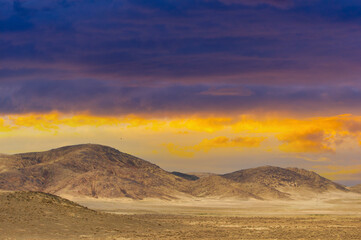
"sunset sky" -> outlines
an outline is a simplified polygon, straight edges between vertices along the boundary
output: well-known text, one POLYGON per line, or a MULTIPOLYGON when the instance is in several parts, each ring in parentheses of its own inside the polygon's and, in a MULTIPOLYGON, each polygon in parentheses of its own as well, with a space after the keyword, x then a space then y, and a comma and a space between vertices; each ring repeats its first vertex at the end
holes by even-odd
POLYGON ((361 181, 361 1, 346 0, 120 0, 0 0, 0 152, 7 154, 45 150, 71 144, 94 143, 107 145, 150 161, 167 170, 223 173, 251 167, 267 165, 306 168, 343 184, 352 185, 361 181))

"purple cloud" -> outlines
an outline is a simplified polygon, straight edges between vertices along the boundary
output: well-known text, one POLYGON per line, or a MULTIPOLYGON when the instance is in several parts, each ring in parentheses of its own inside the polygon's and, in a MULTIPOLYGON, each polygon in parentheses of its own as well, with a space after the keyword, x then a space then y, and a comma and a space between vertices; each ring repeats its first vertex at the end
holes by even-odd
POLYGON ((243 4, 252 6, 263 5, 265 4, 274 6, 282 8, 287 8, 293 5, 295 1, 291 0, 221 0, 222 3, 229 4, 243 4))
POLYGON ((172 1, 168 0, 76 1, 69 0, 57 1, 18 1, 0 0, 0 81, 2 88, 11 88, 0 100, 2 112, 48 111, 54 109, 66 111, 79 110, 124 112, 129 111, 171 111, 176 108, 194 112, 196 107, 209 111, 223 109, 222 104, 234 106, 233 110, 249 110, 253 107, 259 108, 278 103, 285 109, 293 109, 292 103, 301 108, 313 100, 312 108, 322 109, 324 96, 329 96, 338 106, 358 100, 358 91, 352 93, 351 88, 359 89, 361 50, 359 46, 361 18, 361 3, 354 1, 328 1, 244 0, 196 0, 172 1), (304 87, 302 91, 296 91, 300 86, 304 87))
POLYGON ((123 85, 115 82, 86 79, 73 81, 54 81, 38 80, 22 82, 18 81, 12 82, 0 83, 0 114, 59 111, 64 112, 89 112, 94 114, 111 115, 134 114, 175 115, 180 114, 208 114, 212 113, 229 114, 239 114, 254 111, 293 111, 300 115, 319 114, 324 112, 336 114, 341 110, 352 110, 352 105, 361 100, 361 91, 354 88, 320 88, 259 86, 249 85, 240 86, 234 85, 176 85, 138 86, 123 85), (326 108, 330 105, 334 106, 332 109, 326 108))

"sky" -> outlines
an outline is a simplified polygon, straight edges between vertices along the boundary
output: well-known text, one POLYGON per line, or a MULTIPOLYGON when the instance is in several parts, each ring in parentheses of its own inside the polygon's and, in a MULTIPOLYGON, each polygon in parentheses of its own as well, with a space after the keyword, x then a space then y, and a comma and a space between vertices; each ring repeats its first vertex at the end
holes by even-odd
POLYGON ((181 0, 0 0, 0 152, 7 154, 31 151, 40 151, 71 144, 92 143, 107 145, 150 161, 169 171, 225 173, 241 169, 266 165, 304 168, 346 185, 361 183, 361 69, 361 1, 351 0, 181 0))

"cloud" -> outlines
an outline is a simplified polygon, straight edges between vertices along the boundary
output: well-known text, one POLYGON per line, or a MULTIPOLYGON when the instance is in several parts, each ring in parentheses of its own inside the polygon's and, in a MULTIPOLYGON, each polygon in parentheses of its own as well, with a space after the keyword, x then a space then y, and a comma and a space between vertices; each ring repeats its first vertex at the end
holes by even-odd
POLYGON ((23 128, 32 128, 41 131, 58 131, 61 127, 66 126, 74 128, 78 127, 87 126, 97 127, 104 126, 108 126, 119 125, 124 122, 131 124, 131 121, 126 121, 125 118, 95 116, 85 114, 71 115, 66 115, 56 112, 45 114, 36 114, 16 115, 12 115, 8 116, 9 121, 8 125, 16 129, 23 128))
POLYGON ((0 20, 0 32, 15 32, 28 30, 32 28, 33 26, 33 24, 26 19, 22 18, 18 18, 13 16, 3 20, 0 20))
POLYGON ((321 175, 325 177, 333 180, 352 181, 359 180, 361 176, 361 165, 332 165, 323 165, 325 166, 319 165, 321 166, 314 166, 313 169, 314 169, 321 175))
POLYGON ((241 137, 231 138, 225 137, 221 136, 223 137, 218 137, 211 139, 205 139, 200 143, 194 146, 193 148, 198 151, 204 151, 206 152, 214 148, 224 148, 231 147, 246 148, 259 147, 262 142, 267 138, 263 137, 241 137))
POLYGON ((249 96, 253 94, 254 93, 250 90, 246 88, 242 87, 214 87, 212 88, 207 90, 203 92, 201 92, 201 94, 215 96, 249 96))
POLYGON ((15 128, 16 130, 16 126, 10 125, 7 121, 6 122, 4 118, 0 118, 0 133, 3 132, 9 132, 14 130, 15 128))
MULTIPOLYGON (((316 156, 312 156, 312 152, 311 154, 308 152, 304 152, 306 153, 299 154, 296 156, 294 156, 295 158, 303 160, 309 162, 329 162, 331 161, 330 158, 322 156, 318 156, 318 153, 316 156)), ((285 157, 288 158, 289 158, 289 156, 285 157)))
POLYGON ((57 135, 64 131, 78 133, 84 132, 89 133, 103 131, 107 134, 112 134, 126 132, 134 139, 146 137, 152 146, 152 149, 167 150, 170 154, 184 158, 202 157, 211 151, 216 154, 223 153, 241 153, 251 157, 254 153, 268 156, 264 159, 269 159, 269 155, 277 154, 277 158, 282 157, 283 161, 296 161, 306 165, 314 162, 332 164, 348 163, 349 155, 359 151, 358 141, 360 136, 357 128, 352 128, 344 122, 353 122, 352 126, 361 121, 360 116, 345 115, 326 117, 309 118, 305 119, 245 115, 239 116, 215 116, 211 117, 198 115, 157 117, 142 115, 93 115, 89 113, 69 113, 53 112, 45 113, 12 114, 5 116, 0 116, 0 132, 3 137, 17 137, 29 134, 35 134, 39 136, 57 135), (257 151, 243 151, 246 149, 254 149, 257 151))
POLYGON ((361 53, 357 46, 360 33, 354 29, 360 22, 359 14, 360 4, 354 1, 338 1, 334 4, 325 4, 321 1, 252 0, 194 1, 172 1, 168 0, 154 1, 44 1, 16 1, 0 0, 0 29, 2 36, 0 43, 0 66, 8 65, 19 70, 19 76, 0 75, 1 81, 15 79, 26 81, 37 79, 79 80, 93 78, 98 81, 110 80, 123 84, 129 84, 136 82, 146 84, 186 84, 223 83, 238 85, 249 84, 307 86, 319 85, 328 86, 343 84, 356 84, 360 73, 359 64, 361 53), (32 70, 32 74, 26 75, 20 65, 32 70))
POLYGON ((210 139, 204 139, 199 143, 195 145, 191 146, 182 146, 176 145, 172 143, 164 144, 162 145, 172 154, 181 157, 185 157, 189 158, 193 157, 195 153, 200 152, 207 152, 213 149, 222 148, 236 148, 240 149, 247 148, 254 148, 259 147, 262 142, 267 138, 265 137, 242 137, 230 138, 223 136, 219 136, 221 137, 217 137, 210 139))
MULTIPOLYGON (((180 115, 204 115, 211 114, 221 116, 232 116, 240 114, 275 111, 279 113, 285 112, 303 115, 325 114, 330 115, 337 114, 341 111, 360 113, 354 107, 356 102, 361 101, 361 90, 353 87, 336 88, 328 87, 327 89, 315 87, 311 88, 283 87, 248 85, 202 84, 154 84, 143 84, 135 82, 131 84, 124 84, 112 81, 89 79, 79 79, 75 80, 31 80, 27 81, 13 80, 0 81, 0 114, 14 114, 39 112, 44 113, 54 111, 66 113, 88 112, 92 114, 105 115, 117 115, 142 114, 156 117, 180 115), (332 110, 328 108, 329 104, 333 106, 332 110)), ((30 75, 34 74, 31 70, 7 71, 0 69, 0 73, 2 73, 10 78, 15 74, 30 75)), ((353 122, 345 123, 351 126, 353 122)))
POLYGON ((300 132, 299 131, 291 132, 286 134, 282 134, 277 136, 279 140, 284 143, 280 146, 280 150, 285 152, 304 153, 310 152, 313 153, 328 153, 333 152, 336 150, 330 146, 334 137, 328 134, 327 134, 321 129, 310 129, 300 132))
POLYGON ((122 128, 133 129, 139 128, 156 132, 165 131, 172 131, 176 133, 183 131, 187 133, 191 132, 204 133, 211 133, 223 130, 232 123, 230 118, 214 117, 201 118, 199 117, 191 117, 159 118, 146 117, 138 115, 106 116, 93 115, 86 113, 69 114, 57 112, 45 113, 47 114, 36 113, 20 114, 8 115, 4 118, 0 118, 0 126, 9 130, 24 128, 32 128, 41 131, 50 131, 57 130, 65 126, 73 128, 88 126, 92 127, 113 126, 117 126, 122 128), (6 117, 7 121, 4 120, 6 117))
POLYGON ((294 3, 294 1, 292 0, 222 0, 220 1, 226 4, 243 4, 252 6, 263 5, 271 5, 276 7, 285 8, 292 6, 294 3))
POLYGON ((218 131, 219 131, 231 125, 232 123, 232 119, 228 117, 219 117, 203 118, 189 117, 191 118, 181 119, 177 119, 170 122, 170 127, 178 129, 186 129, 191 131, 202 132, 212 133, 218 131))
POLYGON ((189 147, 179 146, 172 143, 169 143, 161 145, 166 148, 169 153, 175 156, 181 157, 184 158, 193 158, 195 153, 193 149, 189 147))
MULTIPOLYGON (((346 141, 357 141, 361 136, 361 131, 358 127, 361 123, 361 116, 342 115, 327 117, 319 117, 302 119, 292 118, 286 118, 278 116, 250 115, 221 115, 209 116, 208 114, 188 115, 172 115, 161 116, 141 114, 136 115, 114 114, 93 114, 87 111, 79 112, 62 112, 54 111, 49 113, 23 113, 2 115, 2 124, 10 127, 33 127, 39 129, 57 129, 59 125, 63 125, 74 127, 85 125, 95 126, 110 125, 121 125, 127 128, 135 128, 142 127, 156 131, 164 129, 177 133, 204 133, 208 134, 224 132, 230 132, 233 134, 259 134, 263 136, 275 136, 282 144, 281 149, 288 152, 332 152, 334 148, 342 144, 346 141)), ((208 141, 204 140, 204 144, 198 144, 200 149, 201 146, 214 144, 219 146, 223 144, 227 145, 239 143, 247 143, 242 139, 216 138, 208 141)), ((3 93, 10 90, 3 89, 3 93)))
MULTIPOLYGON (((361 136, 361 117, 349 114, 327 117, 297 118, 267 117, 259 119, 252 117, 246 115, 234 122, 231 126, 234 132, 239 133, 244 132, 270 134, 274 135, 282 144, 280 147, 281 150, 287 152, 299 153, 303 152, 318 153, 330 153, 334 152, 336 147, 346 142, 358 140, 360 144, 361 136)), ((308 159, 310 156, 302 156, 308 159)))

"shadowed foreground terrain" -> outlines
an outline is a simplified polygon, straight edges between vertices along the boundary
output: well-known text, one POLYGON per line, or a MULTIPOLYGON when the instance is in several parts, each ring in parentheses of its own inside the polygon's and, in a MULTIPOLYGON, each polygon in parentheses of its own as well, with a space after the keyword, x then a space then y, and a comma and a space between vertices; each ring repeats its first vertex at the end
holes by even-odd
POLYGON ((37 239, 41 240, 50 239, 134 239, 138 240, 151 239, 252 239, 260 240, 265 239, 359 239, 361 235, 361 217, 341 215, 283 215, 251 216, 247 215, 235 216, 228 216, 224 214, 216 215, 182 214, 177 210, 172 213, 158 214, 160 213, 146 214, 139 212, 139 214, 123 215, 112 214, 91 210, 75 203, 53 195, 35 192, 24 192, 8 193, 0 193, 0 239, 37 239))
POLYGON ((77 238, 104 239, 108 236, 118 236, 120 232, 125 233, 141 228, 145 231, 149 229, 154 228, 156 224, 138 217, 112 215, 103 213, 88 209, 68 200, 53 195, 36 192, 18 192, 14 193, 0 193, 0 239, 79 239, 77 238))

